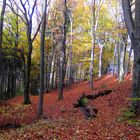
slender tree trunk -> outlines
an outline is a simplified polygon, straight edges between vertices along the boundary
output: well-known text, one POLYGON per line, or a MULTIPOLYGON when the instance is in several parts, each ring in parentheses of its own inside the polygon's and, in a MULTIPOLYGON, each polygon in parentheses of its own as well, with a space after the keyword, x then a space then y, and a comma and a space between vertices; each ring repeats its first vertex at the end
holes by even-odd
POLYGON ((55 55, 56 57, 55 52, 55 48, 54 35, 54 30, 53 28, 52 37, 53 42, 52 45, 52 49, 51 58, 50 62, 51 60, 50 69, 50 77, 49 86, 49 90, 50 92, 53 87, 54 78, 54 74, 55 70, 54 71, 55 67, 55 55))
MULTIPOLYGON (((90 67, 90 87, 92 91, 93 89, 93 71, 94 59, 94 55, 95 41, 95 31, 96 30, 92 29, 92 35, 93 33, 92 38, 92 45, 91 54, 90 67)), ((93 26, 92 28, 94 28, 93 26)))
POLYGON ((24 101, 26 97, 25 95, 26 83, 26 66, 25 62, 24 49, 22 53, 21 51, 21 55, 23 66, 21 70, 22 70, 22 73, 23 77, 22 75, 23 79, 23 83, 24 95, 24 101))
POLYGON ((124 55, 123 53, 124 57, 123 64, 124 72, 124 76, 126 73, 126 66, 125 68, 126 64, 126 56, 127 44, 128 43, 124 42, 124 55))
POLYGON ((47 0, 45 0, 45 7, 43 13, 43 17, 44 15, 43 19, 41 32, 41 36, 40 51, 40 93, 39 97, 38 112, 38 116, 43 115, 43 98, 45 89, 44 88, 44 53, 45 39, 46 22, 46 18, 47 4, 47 0))
POLYGON ((1 72, 0 81, 0 99, 4 98, 3 97, 3 89, 2 91, 3 87, 2 84, 3 86, 3 74, 1 72))
POLYGON ((114 76, 115 72, 115 66, 116 56, 116 52, 117 46, 115 42, 114 54, 113 59, 113 69, 112 73, 114 76))
POLYGON ((53 57, 52 72, 50 73, 52 73, 51 82, 51 89, 54 89, 54 85, 55 77, 55 65, 56 67, 55 60, 55 53, 53 57))
MULTIPOLYGON (((6 6, 6 0, 3 0, 2 11, 1 10, 0 21, 0 78, 1 80, 3 76, 2 75, 2 50, 3 36, 3 23, 4 17, 6 6)), ((4 86, 3 85, 2 86, 3 82, 0 82, 1 86, 0 84, 0 87, 4 86)), ((2 94, 2 88, 0 88, 0 94, 2 94)))
POLYGON ((64 82, 66 70, 66 42, 67 28, 67 9, 68 11, 67 6, 67 0, 64 0, 64 21, 63 36, 63 40, 61 49, 60 62, 60 68, 59 77, 60 75, 59 79, 59 83, 58 85, 59 87, 58 96, 58 100, 63 100, 63 94, 64 82))
POLYGON ((130 69, 130 63, 132 51, 132 47, 131 45, 129 53, 128 60, 126 68, 126 73, 127 75, 130 69))
MULTIPOLYGON (((13 75, 14 76, 13 79, 13 92, 12 90, 13 98, 16 94, 17 84, 16 85, 17 77, 17 64, 16 66, 17 59, 16 61, 17 57, 16 59, 17 55, 17 49, 19 42, 19 28, 18 15, 16 15, 16 28, 15 41, 14 57, 14 62, 13 75)), ((17 14, 18 12, 18 6, 17 8, 17 14)))
POLYGON ((73 42, 73 18, 72 20, 73 17, 71 12, 70 21, 71 29, 70 42, 70 46, 69 59, 69 66, 68 79, 68 85, 69 89, 72 82, 72 73, 71 75, 72 71, 71 73, 72 69, 72 65, 73 53, 72 49, 73 47, 72 48, 73 42))
POLYGON ((3 4, 1 13, 0 18, 0 56, 1 58, 2 48, 2 42, 3 38, 2 40, 3 30, 3 23, 4 17, 6 6, 6 0, 3 0, 3 4))
POLYGON ((98 77, 101 77, 102 73, 102 62, 103 50, 103 46, 100 46, 100 52, 99 65, 99 72, 98 77))
POLYGON ((118 40, 117 44, 116 53, 117 67, 117 76, 119 79, 120 67, 120 42, 118 40))
POLYGON ((33 45, 32 47, 32 42, 30 38, 28 38, 28 44, 29 42, 28 46, 29 44, 29 50, 27 58, 26 74, 25 88, 24 95, 24 103, 22 104, 30 104, 31 103, 30 98, 29 92, 30 90, 30 80, 31 66, 31 59, 32 49, 33 45))
POLYGON ((6 91, 5 94, 5 99, 6 99, 10 98, 11 84, 11 79, 10 81, 11 77, 11 69, 12 68, 8 67, 7 74, 7 86, 6 84, 7 90, 4 91, 6 91))
POLYGON ((17 84, 16 86, 17 74, 17 69, 14 69, 13 72, 13 87, 12 94, 14 98, 16 94, 16 90, 17 84))
MULTIPOLYGON (((61 62, 61 65, 59 69, 59 77, 58 90, 58 100, 63 100, 63 88, 64 84, 63 73, 63 67, 64 67, 62 63, 64 62, 61 62)), ((63 59, 62 57, 61 59, 63 59)), ((61 61, 61 60, 60 59, 60 61, 61 61)))
POLYGON ((48 54, 48 58, 47 62, 48 62, 47 66, 47 70, 46 77, 47 75, 46 82, 46 92, 49 92, 50 90, 50 79, 51 81, 50 77, 51 73, 52 62, 52 58, 51 54, 48 54))
POLYGON ((70 89, 70 86, 72 82, 72 46, 70 46, 70 54, 69 59, 68 72, 68 86, 70 89))
POLYGON ((55 47, 53 43, 52 50, 52 51, 49 57, 48 64, 48 70, 47 75, 48 73, 47 80, 47 86, 48 88, 47 89, 48 93, 51 89, 52 73, 52 72, 54 60, 55 47))
POLYGON ((96 0, 92 0, 92 24, 91 28, 92 34, 92 44, 91 53, 90 68, 89 72, 90 74, 90 87, 92 91, 93 89, 93 72, 94 58, 94 52, 95 44, 96 36, 96 32, 98 24, 98 16, 100 9, 99 11, 100 7, 101 6, 98 7, 99 9, 98 8, 96 12, 96 7, 95 9, 96 5, 96 0))
POLYGON ((120 66, 119 71, 119 82, 122 82, 124 79, 124 50, 125 52, 124 47, 125 47, 123 41, 124 40, 120 40, 120 64, 119 68, 120 66))

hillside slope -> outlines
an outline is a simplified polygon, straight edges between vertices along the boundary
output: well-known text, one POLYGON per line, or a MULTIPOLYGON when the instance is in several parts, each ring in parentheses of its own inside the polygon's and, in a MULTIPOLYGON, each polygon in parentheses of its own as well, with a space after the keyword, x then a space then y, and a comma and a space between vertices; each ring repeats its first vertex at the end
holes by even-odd
POLYGON ((131 81, 130 76, 126 77, 124 82, 120 84, 118 83, 116 78, 110 75, 106 75, 101 78, 94 81, 94 89, 92 92, 90 89, 87 81, 76 84, 70 89, 65 89, 64 96, 64 101, 57 101, 57 91, 52 92, 48 94, 45 94, 44 101, 44 114, 43 118, 36 118, 36 112, 38 100, 37 96, 31 96, 32 105, 22 106, 23 99, 24 98, 20 96, 9 100, 5 103, 0 103, 0 127, 1 125, 0 134, 0 140, 18 140, 16 139, 23 140, 83 140, 140 140, 140 129, 134 126, 129 124, 125 121, 118 121, 122 114, 123 109, 127 107, 129 103, 128 99, 130 95, 131 91, 131 81), (100 97, 90 102, 90 104, 94 106, 98 109, 98 113, 96 118, 87 120, 83 114, 79 109, 75 109, 73 105, 83 92, 87 94, 94 94, 105 89, 113 89, 112 93, 108 95, 100 97), (17 124, 14 128, 8 128, 8 125, 17 124))

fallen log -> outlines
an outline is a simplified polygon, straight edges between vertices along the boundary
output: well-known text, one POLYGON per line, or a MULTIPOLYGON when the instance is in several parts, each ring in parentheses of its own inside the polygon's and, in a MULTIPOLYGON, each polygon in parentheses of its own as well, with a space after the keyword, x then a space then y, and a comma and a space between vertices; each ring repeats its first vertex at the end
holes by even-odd
POLYGON ((19 128, 22 126, 20 124, 12 123, 8 123, 2 126, 0 126, 0 129, 4 130, 8 129, 12 129, 10 128, 14 129, 19 128))
POLYGON ((77 98, 77 102, 74 104, 74 108, 80 108, 81 112, 85 115, 86 118, 93 118, 97 116, 98 111, 96 107, 90 105, 88 100, 93 100, 97 98, 98 97, 107 95, 111 93, 113 91, 111 90, 103 90, 105 91, 101 91, 96 94, 87 95, 84 93, 83 93, 78 100, 77 98))
POLYGON ((94 94, 86 95, 86 98, 92 100, 96 99, 97 97, 104 96, 109 94, 114 90, 105 90, 101 91, 96 94, 94 94))
POLYGON ((95 118, 97 115, 98 109, 97 111, 96 107, 90 105, 90 104, 87 97, 86 96, 84 92, 78 100, 77 98, 77 103, 75 104, 74 105, 75 108, 79 108, 82 113, 83 113, 86 118, 87 119, 91 118, 95 118))
POLYGON ((93 94, 87 95, 84 93, 81 95, 79 99, 77 99, 77 103, 74 104, 74 106, 75 108, 80 107, 86 106, 87 103, 88 105, 88 99, 91 100, 93 100, 101 96, 104 96, 109 94, 114 90, 103 90, 105 91, 101 91, 96 94, 93 94))

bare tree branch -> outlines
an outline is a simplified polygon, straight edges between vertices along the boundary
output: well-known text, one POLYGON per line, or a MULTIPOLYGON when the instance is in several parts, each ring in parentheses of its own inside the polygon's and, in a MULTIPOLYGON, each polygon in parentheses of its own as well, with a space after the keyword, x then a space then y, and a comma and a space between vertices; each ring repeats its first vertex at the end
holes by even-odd
POLYGON ((30 17, 32 20, 32 18, 35 8, 37 1, 38 0, 35 0, 32 10, 30 17))
POLYGON ((13 6, 11 2, 10 5, 7 3, 5 4, 11 9, 13 13, 20 17, 22 21, 26 24, 27 24, 23 17, 19 14, 18 14, 16 10, 15 12, 15 8, 14 10, 13 6))
POLYGON ((33 38, 32 39, 32 43, 34 41, 39 31, 41 24, 43 20, 43 15, 42 18, 40 22, 36 31, 33 38))
POLYGON ((22 0, 20 0, 20 2, 24 10, 25 14, 24 14, 27 24, 29 24, 29 20, 27 15, 27 11, 25 7, 26 3, 28 0, 24 1, 26 2, 24 4, 22 0))
POLYGON ((16 6, 21 12, 24 16, 25 13, 24 12, 20 7, 15 1, 16 0, 12 0, 12 1, 11 3, 11 0, 9 0, 10 3, 13 8, 12 2, 13 2, 16 6))

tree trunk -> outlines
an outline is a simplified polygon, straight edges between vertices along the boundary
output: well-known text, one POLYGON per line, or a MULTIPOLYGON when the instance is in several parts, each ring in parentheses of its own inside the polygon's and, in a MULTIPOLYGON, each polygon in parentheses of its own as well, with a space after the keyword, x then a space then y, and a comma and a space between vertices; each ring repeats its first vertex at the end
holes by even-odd
POLYGON ((114 76, 115 73, 116 64, 115 66, 116 55, 116 52, 117 46, 115 42, 114 54, 113 59, 113 64, 112 73, 114 76))
POLYGON ((13 85, 12 92, 12 96, 15 97, 16 93, 16 87, 17 87, 16 83, 17 77, 17 69, 14 69, 13 72, 13 85))
POLYGON ((3 30, 3 23, 4 17, 6 6, 6 0, 3 0, 3 4, 1 13, 0 18, 0 56, 1 58, 2 48, 2 42, 3 38, 2 40, 3 30))
POLYGON ((55 78, 55 66, 56 66, 55 62, 56 64, 55 59, 55 55, 54 53, 52 65, 52 69, 51 74, 52 72, 51 81, 51 88, 50 86, 51 90, 55 88, 54 84, 55 78))
POLYGON ((26 74, 25 88, 24 95, 24 100, 23 104, 30 104, 31 103, 29 94, 30 86, 30 80, 31 66, 31 61, 32 47, 32 42, 30 38, 28 38, 28 44, 29 42, 28 46, 29 44, 29 50, 27 58, 26 74))
POLYGON ((47 4, 47 0, 45 0, 45 6, 43 14, 44 17, 43 18, 41 33, 41 37, 40 50, 40 93, 39 97, 38 112, 38 116, 43 115, 43 98, 45 89, 44 88, 44 53, 45 39, 46 22, 46 18, 47 4))
POLYGON ((133 74, 133 92, 132 96, 133 98, 137 98, 137 99, 137 100, 132 100, 132 107, 136 112, 136 114, 140 114, 140 101, 138 100, 139 99, 140 99, 140 0, 136 0, 135 5, 135 23, 134 38, 134 59, 133 74))
POLYGON ((139 102, 140 96, 140 65, 140 0, 136 0, 135 3, 135 16, 134 20, 133 20, 131 12, 131 8, 130 1, 128 0, 122 0, 122 5, 124 13, 125 21, 127 26, 128 32, 130 37, 134 52, 134 56, 133 69, 133 78, 132 89, 132 93, 131 97, 135 99, 132 99, 132 110, 133 108, 136 114, 140 114, 140 100, 139 102), (135 23, 135 27, 134 25, 135 23))
POLYGON ((134 23, 132 15, 131 6, 130 2, 132 1, 129 0, 122 0, 122 6, 125 20, 126 28, 127 26, 129 36, 131 40, 132 45, 133 47, 134 41, 134 37, 133 36, 134 32, 133 34, 134 30, 134 23))
POLYGON ((70 89, 70 86, 72 82, 72 65, 73 53, 72 48, 73 48, 72 44, 73 46, 73 17, 71 12, 70 21, 70 26, 71 24, 70 28, 71 26, 70 40, 70 45, 69 58, 69 65, 68 78, 68 86, 70 89))
POLYGON ((90 67, 90 87, 92 91, 93 89, 93 72, 94 58, 94 44, 95 46, 94 40, 95 38, 93 36, 94 39, 92 39, 92 47, 91 54, 90 67))
POLYGON ((130 69, 130 63, 132 51, 132 45, 129 52, 128 60, 126 68, 126 72, 125 72, 127 75, 130 69))
POLYGON ((101 77, 102 73, 102 62, 103 50, 103 46, 100 46, 100 52, 99 65, 99 72, 98 77, 101 77))
POLYGON ((66 42, 67 28, 67 11, 68 13, 67 9, 68 11, 67 4, 67 0, 64 0, 64 10, 65 8, 64 13, 64 21, 63 36, 63 40, 61 49, 60 60, 60 68, 59 77, 60 75, 59 79, 59 83, 58 85, 59 87, 58 96, 58 100, 63 100, 63 89, 65 76, 66 70, 66 42))
POLYGON ((125 52, 124 48, 125 50, 123 40, 120 40, 120 64, 119 68, 120 66, 119 71, 119 82, 122 82, 124 79, 124 50, 125 52))
POLYGON ((123 53, 124 57, 123 64, 124 72, 124 76, 126 73, 126 66, 125 68, 126 64, 126 56, 127 44, 126 42, 127 40, 124 42, 124 55, 123 53))
MULTIPOLYGON (((1 10, 0 21, 0 79, 4 79, 1 77, 3 77, 2 74, 2 63, 1 65, 2 59, 2 49, 3 37, 2 39, 3 35, 3 23, 4 17, 6 6, 6 0, 3 0, 2 11, 1 10)), ((2 86, 3 82, 0 82, 1 86, 0 84, 0 94, 2 94, 2 86)))
POLYGON ((117 76, 119 79, 120 67, 120 42, 118 41, 117 43, 116 54, 117 68, 117 76))
POLYGON ((94 52, 95 44, 96 36, 96 32, 98 24, 98 15, 100 10, 100 6, 102 5, 99 5, 98 9, 94 8, 96 7, 96 0, 92 0, 92 24, 91 28, 92 34, 92 44, 91 53, 90 68, 89 72, 90 74, 90 87, 92 91, 93 89, 93 72, 94 58, 94 52))
POLYGON ((50 57, 52 57, 49 53, 48 56, 47 63, 48 61, 47 66, 47 70, 46 77, 47 75, 46 80, 46 92, 49 92, 50 90, 50 77, 52 64, 52 58, 50 57))
POLYGON ((31 5, 30 1, 23 2, 22 0, 19 1, 22 8, 21 8, 17 6, 18 8, 18 10, 15 10, 13 6, 12 8, 13 2, 15 5, 19 5, 19 3, 15 0, 11 0, 13 1, 8 1, 10 2, 9 6, 10 8, 13 12, 15 14, 20 17, 23 22, 25 23, 26 27, 26 35, 28 42, 28 52, 27 56, 26 73, 25 89, 24 92, 24 103, 22 104, 29 104, 31 103, 29 95, 30 85, 30 81, 31 65, 31 58, 33 46, 33 42, 35 39, 37 35, 40 28, 41 23, 42 19, 41 17, 41 20, 37 27, 35 33, 34 31, 34 35, 32 34, 33 30, 33 15, 34 15, 37 4, 37 0, 33 1, 31 5), (20 16, 18 13, 23 13, 23 16, 20 16), (19 9, 19 12, 18 11, 19 9))

